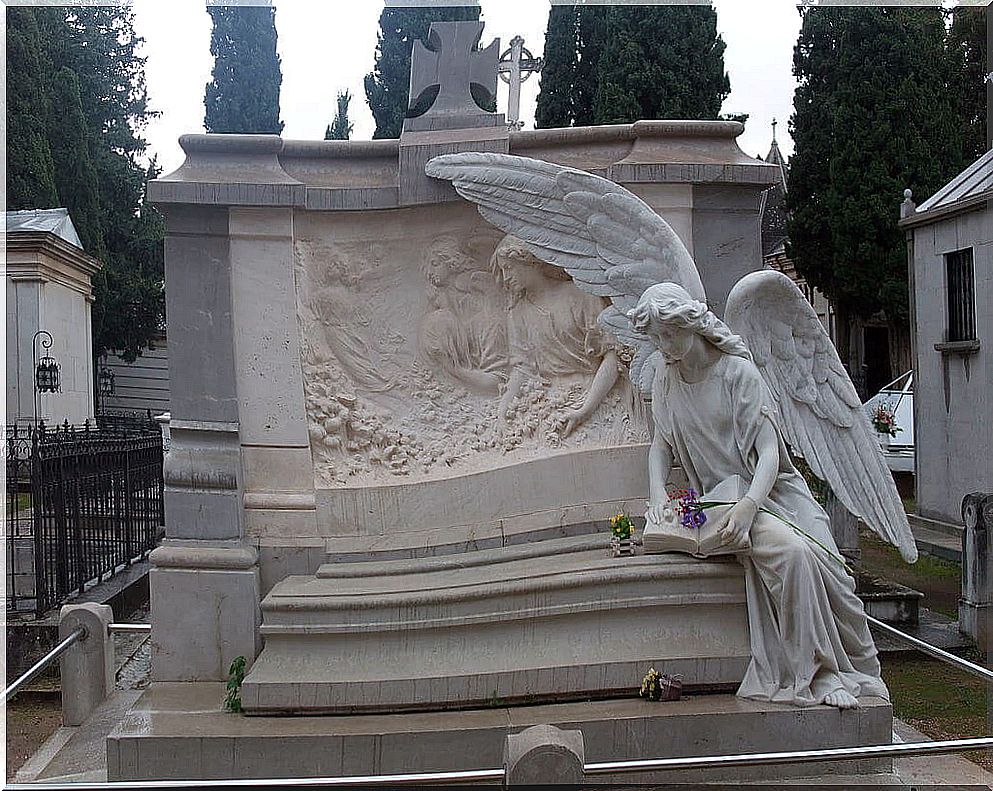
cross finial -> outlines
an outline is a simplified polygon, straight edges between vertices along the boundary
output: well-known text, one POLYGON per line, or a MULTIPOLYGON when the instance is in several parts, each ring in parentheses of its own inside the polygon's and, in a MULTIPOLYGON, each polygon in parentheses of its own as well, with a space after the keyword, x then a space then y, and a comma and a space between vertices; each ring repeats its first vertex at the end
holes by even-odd
POLYGON ((777 121, 775 117, 772 120, 772 139, 774 143, 776 140, 776 133, 777 121))
POLYGON ((473 100, 470 89, 471 84, 479 85, 492 97, 496 97, 497 63, 499 52, 499 39, 483 50, 475 49, 483 30, 483 22, 435 22, 431 24, 428 39, 430 50, 419 41, 413 42, 408 110, 413 108, 427 90, 437 88, 438 94, 425 114, 404 120, 404 130, 455 128, 494 125, 495 114, 482 109, 473 100))

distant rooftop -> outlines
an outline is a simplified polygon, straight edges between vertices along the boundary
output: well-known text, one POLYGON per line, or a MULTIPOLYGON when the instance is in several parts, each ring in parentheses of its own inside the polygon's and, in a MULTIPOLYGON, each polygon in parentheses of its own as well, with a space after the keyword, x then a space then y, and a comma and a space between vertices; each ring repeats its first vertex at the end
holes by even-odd
POLYGON ((50 232, 82 250, 83 245, 74 227, 66 208, 25 210, 6 213, 6 227, 7 233, 20 232, 50 232))
POLYGON ((991 149, 919 206, 916 208, 919 213, 951 206, 957 203, 979 197, 988 192, 993 194, 993 149, 991 149))

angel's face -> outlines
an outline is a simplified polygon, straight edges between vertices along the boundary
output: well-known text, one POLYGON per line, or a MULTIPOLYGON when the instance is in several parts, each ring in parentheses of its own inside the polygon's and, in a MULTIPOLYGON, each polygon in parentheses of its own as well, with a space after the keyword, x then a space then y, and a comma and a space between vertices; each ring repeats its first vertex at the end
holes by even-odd
POLYGON ((662 354, 667 363, 674 363, 683 359, 691 351, 696 334, 691 330, 680 327, 673 323, 664 322, 657 320, 652 320, 647 327, 646 331, 662 354))

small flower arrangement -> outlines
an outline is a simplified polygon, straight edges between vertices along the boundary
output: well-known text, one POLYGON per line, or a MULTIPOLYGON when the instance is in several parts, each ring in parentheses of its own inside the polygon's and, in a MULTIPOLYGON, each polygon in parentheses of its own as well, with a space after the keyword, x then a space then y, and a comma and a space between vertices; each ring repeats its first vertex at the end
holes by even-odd
POLYGON ((690 529, 698 529, 706 523, 707 519, 704 509, 704 505, 700 501, 698 493, 692 488, 675 490, 670 497, 674 504, 675 509, 683 526, 690 529))
POLYGON ((682 675, 671 676, 657 671, 653 665, 645 675, 639 692, 639 696, 651 701, 669 701, 680 700, 682 689, 682 675))
POLYGON ((870 417, 873 428, 878 433, 895 437, 900 428, 896 422, 895 413, 888 403, 884 402, 880 402, 873 409, 870 417))
POLYGON ((623 513, 619 513, 609 519, 609 523, 612 536, 619 540, 626 540, 630 539, 633 533, 633 524, 629 516, 623 513))

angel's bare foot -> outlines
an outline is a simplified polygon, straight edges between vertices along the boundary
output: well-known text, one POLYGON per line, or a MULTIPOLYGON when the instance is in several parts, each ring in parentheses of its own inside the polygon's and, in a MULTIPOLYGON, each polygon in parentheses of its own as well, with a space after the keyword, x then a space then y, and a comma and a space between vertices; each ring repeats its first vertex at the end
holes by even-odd
POLYGON ((839 689, 826 695, 824 699, 824 704, 841 709, 850 709, 859 708, 859 701, 852 695, 843 689, 839 689))

